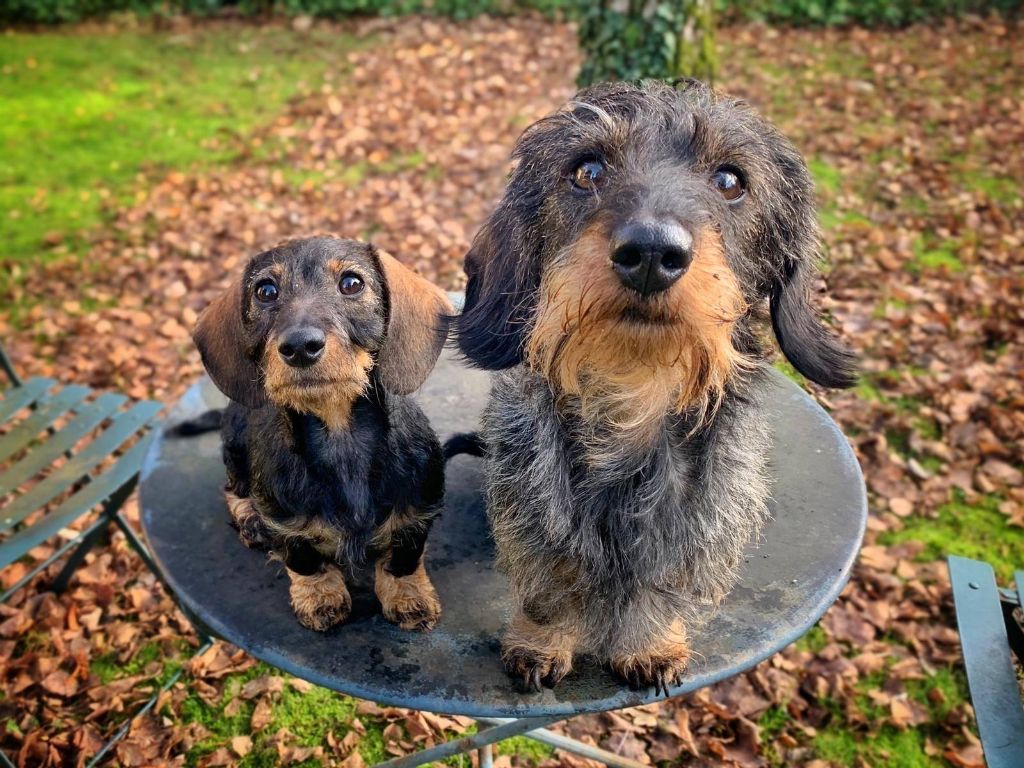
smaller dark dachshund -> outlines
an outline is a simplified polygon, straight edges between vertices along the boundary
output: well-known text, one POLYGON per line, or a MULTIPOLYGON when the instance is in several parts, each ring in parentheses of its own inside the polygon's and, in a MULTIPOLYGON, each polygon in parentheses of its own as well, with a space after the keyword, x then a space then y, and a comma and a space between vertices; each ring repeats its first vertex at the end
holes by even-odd
POLYGON ((232 400, 222 417, 227 502, 232 521, 246 546, 265 548, 287 566, 292 606, 301 625, 322 631, 346 619, 352 605, 344 573, 374 561, 374 586, 386 618, 404 629, 431 629, 442 612, 437 594, 424 569, 423 554, 427 534, 443 503, 443 458, 440 445, 424 413, 406 394, 421 386, 441 351, 452 307, 442 291, 369 244, 322 236, 289 242, 253 257, 239 280, 201 315, 194 336, 206 368, 216 385, 232 400))

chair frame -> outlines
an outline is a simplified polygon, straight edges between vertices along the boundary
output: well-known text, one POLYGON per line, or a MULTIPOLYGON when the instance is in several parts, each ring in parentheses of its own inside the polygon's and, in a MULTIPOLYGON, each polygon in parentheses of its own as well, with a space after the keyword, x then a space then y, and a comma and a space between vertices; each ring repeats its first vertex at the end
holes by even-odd
MULTIPOLYGON (((93 521, 0 595, 0 603, 5 602, 47 568, 70 552, 69 556, 50 586, 57 594, 65 591, 75 570, 80 566, 88 552, 103 541, 112 524, 123 532, 129 544, 150 571, 163 583, 169 594, 173 595, 144 543, 119 512, 136 488, 143 460, 152 435, 152 425, 161 407, 157 402, 135 404, 135 417, 130 419, 126 413, 119 443, 141 433, 141 439, 120 457, 114 467, 99 476, 91 475, 96 466, 86 468, 81 475, 54 492, 40 507, 68 488, 75 489, 71 501, 77 499, 88 485, 90 492, 60 515, 57 523, 69 524, 89 514, 99 505, 98 513, 93 521)), ((87 768, 97 765, 129 731, 133 721, 153 708, 161 695, 179 680, 183 672, 180 668, 153 694, 133 717, 125 721, 104 745, 86 764, 87 768)), ((5 389, 9 394, 41 380, 22 380, 2 344, 0 344, 0 367, 11 385, 5 389)), ((30 549, 20 542, 11 542, 13 535, 0 543, 0 550, 9 565, 30 549)), ((208 634, 186 613, 199 637, 198 655, 213 643, 208 634)), ((45 539, 52 535, 54 523, 49 513, 43 519, 19 532, 29 531, 44 525, 45 539)), ((37 402, 54 383, 43 381, 44 393, 32 399, 26 407, 41 414, 46 401, 37 402)), ((107 395, 110 414, 128 399, 107 395)), ((14 768, 15 763, 0 749, 0 767, 14 768)), ((71 403, 65 413, 83 406, 81 398, 77 403, 71 403)), ((45 430, 51 438, 58 433, 49 423, 45 430)), ((87 397, 88 391, 78 387, 74 393, 87 397)), ((64 454, 70 461, 73 457, 70 444, 64 454)), ((93 419, 97 425, 106 417, 93 419)), ((83 431, 92 432, 95 426, 83 431)))
POLYGON ((949 556, 948 563, 958 626, 969 687, 985 758, 989 768, 1018 768, 1024 765, 1024 711, 1011 653, 1024 665, 1024 632, 1014 613, 1024 605, 1024 571, 1015 572, 1015 589, 1002 589, 997 586, 994 570, 989 564, 957 556, 949 556))

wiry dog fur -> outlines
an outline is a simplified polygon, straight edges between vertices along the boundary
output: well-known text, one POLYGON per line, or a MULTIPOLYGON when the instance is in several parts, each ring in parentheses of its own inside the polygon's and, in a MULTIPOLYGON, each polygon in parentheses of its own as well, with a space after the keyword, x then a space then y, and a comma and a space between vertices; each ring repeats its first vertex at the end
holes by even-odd
POLYGON ((665 689, 676 682, 689 657, 688 631, 707 619, 735 582, 743 550, 767 520, 766 458, 770 436, 765 416, 746 394, 762 378, 765 353, 757 334, 756 308, 768 298, 776 337, 793 366, 822 385, 847 386, 853 382, 853 359, 824 329, 809 299, 819 253, 812 182, 800 154, 774 128, 745 106, 692 81, 676 87, 657 83, 600 85, 583 91, 566 107, 528 128, 519 141, 507 192, 466 256, 467 298, 458 326, 459 345, 471 363, 497 372, 481 429, 487 457, 487 499, 500 565, 509 577, 517 606, 502 646, 506 667, 523 688, 553 685, 570 670, 574 652, 592 653, 631 686, 665 689), (667 221, 692 233, 692 262, 675 284, 652 295, 625 286, 611 263, 615 229, 634 221, 667 221), (573 185, 580 167, 603 169, 599 187, 573 185), (745 184, 745 195, 727 200, 722 171, 745 184))
POLYGON ((420 407, 404 395, 421 385, 442 348, 451 307, 444 293, 369 244, 325 237, 293 241, 253 257, 237 282, 202 314, 194 335, 208 373, 232 402, 223 416, 224 458, 228 474, 226 496, 230 517, 245 544, 265 548, 288 567, 291 603, 301 624, 322 631, 347 617, 351 604, 344 572, 376 559, 376 590, 387 618, 405 628, 431 628, 438 619, 441 607, 423 565, 424 542, 443 501, 443 459, 438 441, 420 407), (296 363, 296 340, 308 339, 317 336, 315 357, 296 363), (342 285, 359 288, 350 294, 342 292, 342 285))

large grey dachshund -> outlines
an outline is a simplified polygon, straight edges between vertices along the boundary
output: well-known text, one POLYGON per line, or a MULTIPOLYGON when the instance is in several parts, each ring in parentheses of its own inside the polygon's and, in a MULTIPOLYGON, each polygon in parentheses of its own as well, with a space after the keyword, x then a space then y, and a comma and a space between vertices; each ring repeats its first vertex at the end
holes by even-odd
MULTIPOLYGON (((855 361, 822 326, 810 296, 820 252, 812 182, 802 157, 778 131, 749 108, 696 82, 599 85, 580 92, 567 106, 526 129, 515 150, 516 161, 504 198, 476 238, 466 259, 466 306, 456 328, 464 356, 481 368, 497 371, 478 446, 486 456, 486 493, 500 568, 509 576, 515 607, 501 650, 507 670, 523 689, 553 686, 571 670, 574 654, 588 652, 633 688, 652 686, 665 691, 677 682, 689 658, 688 632, 708 617, 734 584, 744 548, 768 519, 766 461, 770 436, 766 416, 749 395, 764 377, 766 352, 757 312, 767 298, 776 340, 797 370, 819 384, 843 388, 854 383, 855 361)), ((463 437, 448 452, 474 447, 463 437)))

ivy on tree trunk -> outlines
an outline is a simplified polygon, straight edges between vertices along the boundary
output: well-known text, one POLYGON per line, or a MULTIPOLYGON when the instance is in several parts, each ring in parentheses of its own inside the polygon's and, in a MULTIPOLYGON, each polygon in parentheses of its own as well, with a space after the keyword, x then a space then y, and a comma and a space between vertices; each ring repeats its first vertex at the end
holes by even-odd
POLYGON ((634 80, 644 78, 660 78, 695 77, 709 82, 713 80, 717 66, 714 38, 713 0, 580 0, 579 42, 586 58, 578 79, 581 86, 604 80, 634 80))

